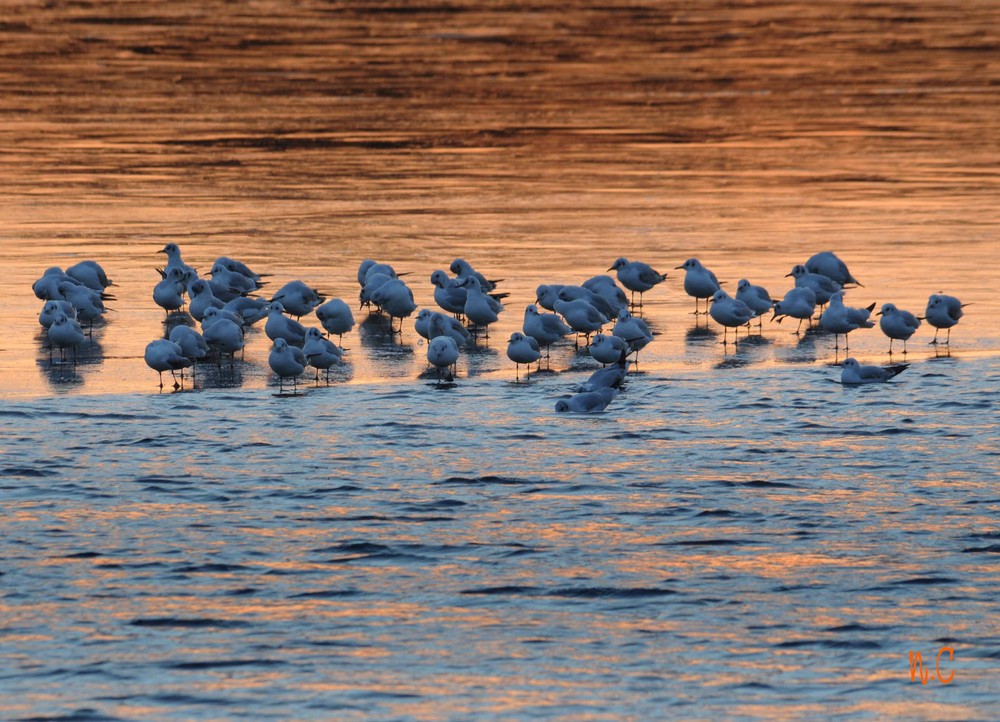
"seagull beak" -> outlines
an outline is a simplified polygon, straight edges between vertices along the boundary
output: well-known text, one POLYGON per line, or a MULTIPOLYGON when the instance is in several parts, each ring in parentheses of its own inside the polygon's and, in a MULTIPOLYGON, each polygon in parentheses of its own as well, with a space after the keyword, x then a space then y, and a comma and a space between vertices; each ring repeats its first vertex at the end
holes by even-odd
POLYGON ((682 265, 680 266, 676 266, 674 270, 683 270, 684 266, 682 265))
POLYGON ((880 311, 875 314, 876 316, 880 316, 883 315, 881 311, 880 311))
POLYGON ((788 274, 786 274, 785 277, 790 277, 794 274, 790 273, 788 274))
POLYGON ((614 270, 614 266, 610 267, 606 270, 609 271, 614 270))

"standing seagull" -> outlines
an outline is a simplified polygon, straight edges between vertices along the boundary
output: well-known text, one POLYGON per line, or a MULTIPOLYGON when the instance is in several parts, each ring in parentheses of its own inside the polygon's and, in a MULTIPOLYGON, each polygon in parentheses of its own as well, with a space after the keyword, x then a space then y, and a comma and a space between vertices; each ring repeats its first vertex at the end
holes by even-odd
POLYGON ((539 346, 545 348, 548 359, 550 346, 573 332, 572 328, 565 324, 559 316, 553 313, 541 313, 535 304, 531 304, 526 307, 522 329, 524 334, 533 338, 538 342, 539 346))
POLYGON ((301 348, 291 346, 282 338, 276 338, 268 359, 270 368, 279 377, 279 394, 283 393, 283 383, 286 378, 291 378, 293 383, 293 394, 297 392, 297 377, 305 371, 306 359, 301 348))
POLYGON ((530 364, 539 361, 541 354, 538 343, 534 338, 526 336, 519 332, 515 332, 510 337, 506 352, 509 359, 515 362, 516 366, 516 379, 519 378, 519 367, 522 363, 528 365, 530 371, 530 364))
POLYGON ((872 328, 876 324, 868 318, 874 309, 875 303, 863 309, 854 308, 845 306, 843 302, 844 292, 839 290, 831 296, 829 306, 820 317, 819 324, 821 329, 835 334, 835 347, 839 348, 837 344, 839 335, 843 334, 845 338, 845 350, 849 348, 848 334, 852 331, 861 328, 872 328))
POLYGON ((885 303, 877 315, 881 316, 879 323, 880 328, 885 335, 890 338, 890 345, 889 354, 892 355, 893 341, 897 339, 902 340, 904 345, 903 354, 906 354, 906 342, 921 325, 921 321, 913 314, 907 311, 899 309, 892 303, 885 303))
POLYGON ((841 286, 852 284, 859 286, 864 286, 852 276, 845 263, 831 251, 825 251, 813 255, 804 264, 807 271, 825 276, 841 286))
MULTIPOLYGON (((174 389, 182 387, 176 378, 176 371, 192 366, 192 361, 184 355, 180 345, 165 339, 159 339, 151 342, 145 347, 144 358, 147 365, 159 373, 159 388, 163 389, 162 373, 169 370, 174 379, 174 389)), ((180 379, 183 381, 183 371, 180 379)))
MULTIPOLYGON (((459 350, 455 340, 448 336, 437 336, 431 340, 428 345, 427 354, 428 361, 436 368, 438 376, 438 382, 440 383, 442 379, 442 369, 453 367, 456 364, 459 357, 459 350)), ((452 381, 455 377, 450 370, 448 376, 448 381, 452 381)))
POLYGON ((50 351, 53 346, 60 348, 62 358, 65 359, 67 348, 73 348, 74 364, 76 357, 76 348, 85 341, 85 337, 79 323, 75 319, 71 319, 63 313, 58 313, 47 331, 47 336, 50 346, 50 351))
POLYGON ((714 273, 703 266, 697 258, 690 258, 681 265, 675 268, 685 270, 684 289, 687 294, 695 298, 696 308, 694 315, 699 315, 698 299, 710 299, 716 291, 720 290, 721 286, 714 273))
POLYGON ((855 385, 886 382, 908 368, 907 364, 894 365, 883 367, 868 365, 860 365, 858 361, 853 358, 849 358, 841 363, 842 368, 841 383, 845 385, 855 385))
MULTIPOLYGON (((714 320, 724 327, 724 345, 726 345, 728 328, 734 328, 734 335, 740 326, 748 325, 750 320, 757 315, 743 302, 729 297, 725 291, 720 289, 713 294, 709 313, 714 320)), ((738 337, 734 344, 738 344, 738 337)))
POLYGON ((90 288, 99 292, 103 292, 108 287, 114 285, 112 281, 108 278, 103 268, 96 262, 92 260, 84 260, 66 269, 66 274, 75 279, 80 283, 90 288))
POLYGON ((346 302, 335 297, 316 309, 316 315, 321 324, 328 334, 337 335, 341 342, 343 334, 349 332, 354 328, 355 322, 352 311, 346 302))
POLYGON ((947 329, 946 345, 950 345, 950 328, 958 323, 963 314, 962 308, 967 304, 963 304, 955 297, 942 294, 931 294, 925 312, 925 319, 936 329, 934 339, 929 343, 938 344, 937 337, 939 329, 947 329))
POLYGON ((802 321, 808 319, 810 323, 816 307, 816 295, 810 288, 802 287, 796 287, 787 292, 783 300, 774 303, 772 319, 780 323, 785 316, 790 316, 799 320, 799 324, 795 333, 797 336, 800 332, 802 321))
POLYGON ((639 261, 629 261, 623 257, 618 257, 608 271, 615 270, 618 280, 632 293, 631 305, 635 307, 634 295, 637 291, 640 295, 639 307, 641 307, 643 293, 651 289, 656 285, 663 282, 667 278, 667 274, 660 273, 647 264, 639 261))
POLYGON ((762 327, 762 315, 773 308, 774 302, 766 289, 760 286, 751 284, 748 279, 742 279, 738 282, 736 299, 741 301, 757 314, 758 320, 758 328, 762 327))
POLYGON ((833 294, 841 290, 841 285, 824 275, 809 272, 804 265, 799 264, 793 267, 790 273, 786 274, 786 277, 793 277, 795 281, 795 286, 799 288, 809 288, 815 294, 817 304, 822 307, 828 303, 833 294))
POLYGON ((306 338, 302 351, 307 364, 316 368, 316 381, 318 382, 320 370, 325 370, 327 382, 329 382, 329 370, 333 365, 342 363, 343 350, 331 341, 323 336, 319 328, 308 328, 306 334, 306 338))

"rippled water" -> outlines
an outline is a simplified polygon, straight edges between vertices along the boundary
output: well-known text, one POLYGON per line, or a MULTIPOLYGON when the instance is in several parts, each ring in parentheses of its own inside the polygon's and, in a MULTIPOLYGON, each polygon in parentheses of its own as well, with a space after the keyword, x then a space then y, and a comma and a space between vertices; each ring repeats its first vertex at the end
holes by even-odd
MULTIPOLYGON (((993 719, 999 701, 997 440, 1000 332, 995 285, 1000 114, 995 3, 698 3, 577 5, 482 3, 432 5, 185 2, 8 4, 0 13, 0 284, 6 328, 0 342, 0 717, 7 719, 742 719, 837 718, 993 719), (409 324, 396 339, 374 318, 345 338, 351 363, 298 398, 276 398, 260 331, 234 367, 202 368, 194 390, 160 395, 141 350, 164 326, 150 295, 163 244, 177 241, 198 268, 226 253, 270 273, 273 286, 301 277, 340 297, 355 298, 357 262, 374 256, 407 271, 418 302, 432 304, 428 275, 460 255, 496 277, 511 297, 490 342, 463 356, 456 384, 437 389, 425 375, 424 346, 409 324), (696 254, 733 286, 744 275, 781 294, 791 265, 822 249, 836 250, 865 284, 847 297, 854 305, 889 302, 920 312, 930 292, 949 291, 970 304, 948 350, 929 347, 926 327, 910 342, 909 369, 891 385, 841 388, 830 338, 771 325, 737 350, 722 346, 714 323, 694 320, 675 265, 696 254), (576 282, 604 271, 619 254, 651 261, 671 277, 646 298, 645 315, 658 334, 622 394, 602 415, 557 417, 553 404, 596 366, 569 344, 554 351, 551 372, 518 384, 502 349, 539 282, 576 282), (74 364, 49 361, 29 284, 47 267, 96 257, 116 281, 118 302, 74 364), (911 682, 909 651, 933 663, 945 645, 940 672, 952 681, 911 682)), ((853 334, 852 354, 867 362, 889 360, 878 330, 853 334)))

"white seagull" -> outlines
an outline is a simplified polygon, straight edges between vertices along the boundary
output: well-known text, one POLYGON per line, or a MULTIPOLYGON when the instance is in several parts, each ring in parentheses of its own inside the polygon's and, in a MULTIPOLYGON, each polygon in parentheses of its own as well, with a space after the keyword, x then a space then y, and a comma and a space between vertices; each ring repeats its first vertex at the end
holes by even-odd
POLYGON ((519 367, 522 363, 528 365, 530 370, 530 364, 539 361, 541 357, 540 349, 537 341, 533 338, 525 335, 519 332, 511 333, 506 351, 507 355, 510 360, 515 362, 516 368, 516 379, 519 378, 519 367))
POLYGON ((686 293, 695 299, 696 305, 695 315, 699 314, 698 299, 710 299, 716 291, 720 290, 721 286, 714 273, 703 266, 697 258, 690 258, 674 270, 681 269, 686 271, 683 285, 686 293))
MULTIPOLYGON (((724 327, 724 346, 727 342, 728 328, 734 328, 734 332, 741 326, 748 325, 751 319, 755 317, 756 313, 741 301, 730 297, 724 290, 720 289, 714 293, 709 311, 711 318, 724 327)), ((738 343, 738 337, 734 343, 738 343)))
POLYGON ((952 326, 956 325, 964 314, 962 310, 966 304, 962 304, 956 297, 940 294, 932 294, 929 298, 925 313, 925 317, 929 324, 936 328, 934 339, 929 343, 938 344, 937 337, 939 329, 947 329, 947 337, 944 343, 950 345, 950 330, 952 326))
POLYGON ((852 276, 844 262, 832 252, 826 251, 812 255, 804 264, 807 271, 825 276, 842 286, 849 284, 864 286, 852 276))
POLYGON ((852 331, 861 328, 873 328, 875 324, 869 319, 871 313, 874 309, 875 303, 865 308, 861 309, 845 306, 843 302, 844 292, 840 290, 831 296, 828 308, 824 311, 819 320, 819 325, 822 330, 835 334, 835 347, 840 334, 845 335, 845 349, 849 348, 848 334, 852 331))
POLYGON ((848 358, 840 364, 842 366, 841 383, 845 385, 855 385, 886 382, 908 368, 908 364, 891 365, 884 367, 869 365, 860 365, 855 358, 848 358))
MULTIPOLYGON (((437 369, 439 384, 442 379, 442 369, 453 367, 456 364, 459 357, 459 349, 454 339, 448 336, 439 336, 432 339, 428 345, 427 352, 428 361, 437 369)), ((454 378, 453 373, 449 372, 448 379, 450 382, 454 378)))
POLYGON ((343 334, 348 333, 354 328, 355 322, 352 311, 346 302, 338 298, 333 298, 316 309, 316 316, 327 333, 331 335, 336 335, 342 340, 343 334))
MULTIPOLYGON (((176 378, 176 372, 192 365, 192 361, 183 354, 181 347, 177 343, 164 339, 159 339, 151 342, 145 347, 144 360, 149 367, 158 372, 160 389, 163 389, 162 373, 169 370, 174 380, 174 389, 182 387, 176 378)), ((181 377, 183 381, 183 372, 181 377)))
POLYGON ((804 265, 800 264, 793 267, 790 273, 786 274, 786 277, 794 277, 796 288, 809 288, 815 294, 817 305, 825 306, 833 294, 841 290, 841 285, 824 275, 809 272, 804 265))
POLYGON ((885 303, 877 315, 880 316, 879 326, 883 333, 890 338, 890 345, 889 354, 892 356, 893 340, 902 340, 904 345, 903 354, 906 355, 906 342, 921 325, 920 319, 910 312, 897 308, 893 303, 885 303))
POLYGON ((803 320, 809 319, 811 324, 811 319, 815 311, 816 303, 815 293, 809 288, 802 288, 796 287, 787 292, 783 300, 774 303, 772 319, 779 323, 786 316, 798 319, 799 323, 795 335, 799 334, 803 320))
POLYGON ((291 378, 293 383, 293 393, 297 393, 297 377, 303 373, 306 365, 306 359, 301 348, 291 346, 282 338, 278 338, 273 341, 273 346, 268 358, 269 366, 279 379, 279 394, 283 393, 283 383, 286 378, 291 378))
POLYGON ((534 303, 526 306, 522 330, 524 334, 533 338, 538 342, 539 346, 545 348, 547 357, 549 347, 571 333, 573 329, 566 325, 560 317, 553 313, 542 313, 534 303))
POLYGON ((578 394, 567 399, 561 399, 556 404, 554 409, 558 412, 590 413, 603 411, 608 405, 619 393, 617 389, 606 387, 578 394))
POLYGON ((301 323, 284 315, 285 310, 281 302, 272 302, 268 308, 268 315, 264 330, 266 335, 273 341, 280 338, 292 345, 300 347, 304 344, 306 329, 301 323))
POLYGON ((634 306, 634 295, 637 291, 640 295, 639 306, 642 306, 642 297, 644 292, 648 291, 666 279, 668 275, 659 272, 646 263, 638 261, 629 261, 623 257, 619 257, 613 263, 609 271, 615 270, 619 282, 632 293, 632 305, 634 306))
POLYGON ((309 328, 306 333, 306 337, 302 352, 308 365, 313 366, 316 370, 316 378, 318 382, 320 369, 326 371, 326 377, 329 382, 329 370, 333 365, 342 363, 343 349, 324 337, 319 328, 309 328))

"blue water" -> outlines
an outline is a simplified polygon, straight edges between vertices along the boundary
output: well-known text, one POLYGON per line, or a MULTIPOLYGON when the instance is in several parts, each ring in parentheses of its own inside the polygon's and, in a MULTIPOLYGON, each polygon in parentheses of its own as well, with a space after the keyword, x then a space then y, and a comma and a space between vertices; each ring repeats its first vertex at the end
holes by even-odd
POLYGON ((946 710, 965 719, 991 719, 997 697, 998 529, 996 419, 1000 364, 943 359, 909 371, 906 382, 852 389, 832 384, 824 367, 752 370, 723 385, 714 372, 631 376, 622 397, 602 415, 557 417, 550 409, 566 385, 557 375, 532 384, 464 383, 441 391, 432 385, 322 387, 295 399, 247 390, 66 398, 7 404, 0 413, 5 531, 3 538, 3 717, 79 719, 234 718, 370 719, 772 719, 778 714, 877 719, 946 710), (940 663, 951 684, 911 682, 908 653, 917 650, 932 663, 942 645, 956 650, 940 663))

